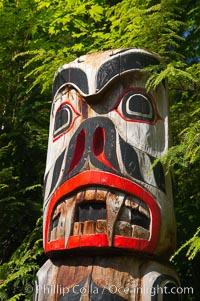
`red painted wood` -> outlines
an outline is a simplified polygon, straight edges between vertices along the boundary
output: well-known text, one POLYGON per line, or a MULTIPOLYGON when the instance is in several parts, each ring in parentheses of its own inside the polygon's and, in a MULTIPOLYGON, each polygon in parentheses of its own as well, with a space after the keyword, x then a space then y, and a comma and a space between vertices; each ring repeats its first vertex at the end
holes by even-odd
POLYGON ((69 169, 67 173, 68 174, 72 171, 79 162, 81 159, 83 155, 85 147, 85 137, 86 135, 85 130, 82 130, 78 135, 77 139, 74 153, 69 169))
MULTIPOLYGON (((160 228, 160 210, 153 196, 143 188, 137 184, 132 182, 129 180, 107 172, 95 171, 85 171, 68 180, 68 181, 61 185, 54 194, 49 204, 49 205, 45 227, 44 248, 47 253, 53 250, 62 250, 66 248, 63 243, 63 239, 56 240, 51 242, 48 241, 48 236, 51 216, 55 205, 60 198, 78 189, 87 185, 101 185, 115 188, 131 194, 143 200, 149 207, 151 215, 151 232, 152 234, 149 240, 144 240, 136 238, 130 238, 119 236, 114 236, 114 247, 126 248, 136 250, 145 250, 151 254, 156 247, 158 241, 160 228)), ((102 234, 91 234, 89 235, 81 235, 80 240, 76 236, 70 237, 67 249, 83 247, 108 247, 106 235, 102 234)))

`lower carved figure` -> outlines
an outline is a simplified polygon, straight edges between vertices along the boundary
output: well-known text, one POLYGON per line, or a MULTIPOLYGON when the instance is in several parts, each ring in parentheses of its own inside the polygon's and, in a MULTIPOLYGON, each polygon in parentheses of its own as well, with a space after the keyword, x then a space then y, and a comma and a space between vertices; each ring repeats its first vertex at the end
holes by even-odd
POLYGON ((121 301, 125 300, 136 301, 163 301, 167 300, 172 301, 181 301, 181 296, 178 289, 180 285, 176 274, 171 267, 149 259, 139 258, 132 256, 92 256, 90 257, 74 256, 66 259, 54 261, 48 260, 39 272, 35 288, 35 300, 56 301, 64 301, 71 300, 75 301, 84 300, 90 300, 121 301))
POLYGON ((143 50, 133 48, 112 50, 83 56, 59 68, 55 75, 53 89, 53 101, 50 120, 49 139, 45 176, 44 211, 44 249, 49 259, 37 273, 34 301, 94 300, 169 301, 180 301, 180 296, 177 289, 180 285, 176 273, 169 264, 169 258, 175 249, 176 232, 171 179, 160 162, 152 167, 153 162, 165 154, 169 147, 169 139, 167 83, 163 81, 152 91, 146 90, 146 83, 151 75, 144 68, 160 64, 158 56, 143 50))

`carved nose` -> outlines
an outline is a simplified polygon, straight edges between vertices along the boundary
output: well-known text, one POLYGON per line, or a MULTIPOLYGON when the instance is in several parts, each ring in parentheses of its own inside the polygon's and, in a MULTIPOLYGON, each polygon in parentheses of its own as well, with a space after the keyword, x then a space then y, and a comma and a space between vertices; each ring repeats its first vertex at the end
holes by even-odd
POLYGON ((74 134, 69 144, 68 148, 68 152, 66 158, 66 171, 65 175, 68 177, 71 177, 76 174, 91 167, 92 166, 94 169, 117 172, 119 169, 116 153, 116 131, 114 125, 110 119, 103 117, 96 117, 87 120, 83 122, 74 134), (87 165, 88 161, 92 165, 87 165))

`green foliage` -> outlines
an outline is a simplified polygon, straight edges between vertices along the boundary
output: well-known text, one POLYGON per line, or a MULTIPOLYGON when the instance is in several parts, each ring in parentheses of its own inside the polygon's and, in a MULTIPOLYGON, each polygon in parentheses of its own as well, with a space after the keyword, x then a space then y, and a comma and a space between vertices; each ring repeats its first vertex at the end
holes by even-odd
POLYGON ((25 300, 25 301, 30 300, 33 292, 35 278, 35 274, 39 268, 39 265, 36 261, 36 259, 41 258, 42 252, 42 239, 37 237, 41 237, 42 233, 42 218, 39 218, 34 229, 31 234, 27 235, 27 236, 21 244, 19 248, 15 251, 8 262, 1 265, 0 270, 0 300, 4 301, 25 300))
POLYGON ((32 32, 32 25, 35 22, 34 1, 24 1, 18 2, 2 1, 0 12, 0 68, 1 72, 0 77, 0 178, 0 209, 1 213, 0 228, 0 263, 7 261, 26 236, 34 228, 37 218, 41 216, 42 208, 42 182, 45 166, 46 148, 48 135, 49 110, 51 105, 50 98, 50 91, 41 98, 40 91, 36 89, 27 95, 27 91, 31 82, 26 78, 26 73, 23 67, 26 63, 25 58, 14 58, 18 52, 32 50, 40 44, 39 38, 37 46, 33 40, 33 36, 37 37, 36 31, 32 32))
POLYGON ((200 228, 199 226, 193 237, 190 239, 179 248, 171 258, 171 261, 173 261, 176 255, 177 256, 184 248, 188 247, 188 249, 186 255, 190 261, 191 260, 194 259, 198 252, 200 252, 200 228))
MULTIPOLYGON (((42 48, 38 48, 24 52, 17 52, 15 58, 27 56, 28 60, 23 66, 27 69, 25 79, 32 78, 33 82, 28 91, 38 85, 42 85, 42 93, 45 91, 50 91, 53 79, 53 76, 58 67, 75 59, 79 55, 89 51, 95 51, 100 50, 103 46, 102 42, 105 37, 105 33, 104 31, 108 22, 105 17, 106 11, 108 7, 103 0, 99 1, 94 0, 80 1, 82 0, 72 1, 67 1, 61 0, 57 2, 51 1, 41 1, 35 0, 36 5, 35 7, 38 17, 34 27, 40 28, 46 36, 45 40, 42 44, 42 48), (49 38, 51 39, 51 43, 49 45, 49 38), (47 12, 47 6, 48 8, 48 15, 47 12)), ((41 39, 36 39, 35 44, 41 44, 41 39)))
POLYGON ((27 94, 35 87, 39 85, 43 85, 40 93, 44 93, 46 91, 51 91, 51 88, 54 74, 58 66, 62 65, 67 62, 74 60, 75 56, 69 53, 69 48, 65 47, 60 50, 48 50, 42 49, 31 51, 24 52, 16 55, 15 59, 26 56, 28 59, 26 63, 25 63, 23 67, 28 69, 30 67, 31 71, 25 75, 25 79, 33 78, 35 79, 29 86, 26 92, 27 94), (32 66, 38 66, 32 69, 31 68, 32 66))
POLYGON ((172 54, 178 54, 172 50, 179 47, 179 41, 183 39, 180 34, 180 28, 183 27, 183 23, 180 17, 181 11, 180 7, 176 3, 172 3, 172 1, 154 1, 123 0, 111 9, 108 13, 109 20, 111 21, 111 34, 112 38, 110 39, 111 43, 109 46, 122 47, 132 47, 132 46, 144 48, 166 56, 172 56, 172 54))
MULTIPOLYGON (((162 159, 162 163, 166 166, 167 170, 170 170, 176 163, 184 168, 188 167, 192 164, 198 163, 200 160, 200 120, 196 120, 198 121, 192 122, 191 121, 190 125, 179 133, 178 137, 181 141, 181 143, 171 147, 167 153, 162 159)), ((195 113, 199 115, 200 110, 197 110, 197 111, 189 115, 194 118, 195 113)))

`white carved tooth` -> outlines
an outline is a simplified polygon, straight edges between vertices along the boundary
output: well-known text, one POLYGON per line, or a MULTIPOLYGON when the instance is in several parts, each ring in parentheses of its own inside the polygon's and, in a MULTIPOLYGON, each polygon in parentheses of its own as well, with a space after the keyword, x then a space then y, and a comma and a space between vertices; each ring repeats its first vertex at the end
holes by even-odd
POLYGON ((139 200, 136 198, 130 197, 132 198, 127 198, 125 202, 125 206, 130 207, 133 209, 138 209, 139 205, 139 200))
POLYGON ((50 237, 50 241, 56 240, 57 232, 57 227, 53 228, 53 230, 51 232, 50 237))
POLYGON ((85 195, 85 191, 81 191, 77 193, 76 198, 76 203, 78 204, 84 201, 85 195))
POLYGON ((131 208, 137 210, 138 210, 140 202, 139 199, 135 198, 137 197, 132 197, 131 200, 131 208))
POLYGON ((59 204, 56 209, 58 221, 58 223, 56 235, 56 239, 64 238, 65 228, 65 202, 63 202, 59 204))
POLYGON ((148 240, 150 235, 150 232, 146 229, 143 228, 143 227, 136 225, 132 225, 132 237, 136 238, 140 238, 148 240))
POLYGON ((107 220, 107 234, 108 238, 109 246, 112 246, 114 230, 114 227, 118 216, 122 205, 125 197, 125 194, 120 193, 122 194, 117 193, 117 194, 110 192, 109 191, 107 197, 106 202, 107 220))
POLYGON ((131 223, 131 208, 129 207, 123 206, 118 217, 118 219, 119 221, 123 221, 131 223))
POLYGON ((131 203, 130 199, 127 198, 125 201, 125 206, 130 207, 131 207, 131 203))
POLYGON ((71 233, 74 220, 75 211, 76 203, 76 202, 74 198, 70 198, 65 201, 65 211, 66 209, 65 216, 65 247, 67 247, 69 238, 71 233))
POLYGON ((101 233, 105 233, 106 235, 106 220, 97 220, 96 223, 96 233, 100 234, 101 233))
POLYGON ((57 209, 57 207, 54 211, 52 219, 54 220, 58 215, 59 213, 57 209))
POLYGON ((83 233, 83 229, 84 223, 82 222, 74 222, 73 229, 73 235, 82 235, 83 233))
POLYGON ((106 201, 106 198, 108 191, 102 188, 103 189, 99 188, 96 190, 96 200, 101 201, 106 201))
POLYGON ((90 188, 92 189, 87 189, 85 192, 84 200, 86 201, 95 200, 96 189, 94 188, 90 188))
POLYGON ((93 220, 88 220, 90 221, 86 221, 84 222, 83 231, 83 235, 88 234, 94 234, 95 232, 95 221, 93 220))
POLYGON ((139 212, 143 214, 147 217, 149 218, 150 216, 148 208, 145 206, 144 208, 143 204, 140 204, 139 208, 139 212))
POLYGON ((65 218, 64 214, 61 213, 58 224, 57 229, 56 235, 56 239, 64 238, 65 232, 65 218))
POLYGON ((123 221, 117 221, 116 223, 115 230, 115 234, 118 235, 127 237, 131 237, 132 233, 132 229, 130 223, 123 221))

